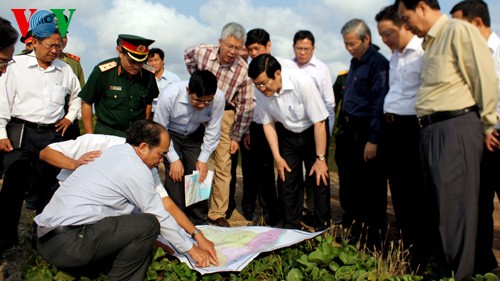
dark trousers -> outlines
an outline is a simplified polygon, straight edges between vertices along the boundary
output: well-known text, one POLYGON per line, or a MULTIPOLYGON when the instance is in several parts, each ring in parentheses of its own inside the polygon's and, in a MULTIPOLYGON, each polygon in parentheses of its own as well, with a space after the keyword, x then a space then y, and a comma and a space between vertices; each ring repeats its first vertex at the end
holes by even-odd
POLYGON ((432 237, 438 234, 430 230, 435 230, 435 223, 433 213, 430 208, 435 202, 432 194, 424 188, 419 147, 420 143, 420 129, 416 116, 386 115, 382 124, 382 131, 379 151, 388 180, 397 223, 400 230, 405 248, 410 251, 413 268, 425 269, 425 264, 434 248, 436 242, 432 237))
POLYGON ((349 119, 339 117, 340 127, 336 137, 336 162, 338 167, 339 181, 339 197, 341 206, 344 211, 343 219, 342 220, 345 227, 351 227, 351 234, 356 238, 361 238, 362 243, 367 242, 370 247, 380 245, 381 235, 385 230, 387 203, 387 182, 381 164, 380 155, 365 163, 364 156, 364 151, 368 140, 370 119, 366 118, 349 117, 349 119), (355 224, 351 223, 355 220, 355 224))
POLYGON ((475 262, 475 273, 484 274, 491 271, 499 265, 493 252, 494 226, 493 216, 494 206, 494 197, 495 193, 500 194, 500 185, 498 182, 498 173, 500 170, 500 150, 496 149, 492 152, 485 148, 484 147, 480 171, 480 187, 478 209, 478 225, 475 262))
POLYGON ((37 249, 39 253, 45 260, 59 269, 73 274, 89 276, 108 270, 107 280, 144 280, 146 275, 154 242, 159 234, 160 227, 157 218, 150 214, 133 214, 122 216, 108 217, 89 225, 72 229, 56 235, 43 243, 37 240, 37 249))
POLYGON ((434 191, 437 202, 439 230, 444 255, 446 259, 448 272, 454 271, 455 280, 465 280, 473 274, 477 227, 478 205, 480 177, 480 163, 483 147, 483 126, 476 112, 471 112, 464 115, 429 125, 421 129, 421 151, 424 182, 430 189, 434 191))
POLYGON ((39 152, 49 144, 55 142, 62 141, 61 133, 57 133, 53 130, 39 130, 26 126, 24 130, 24 136, 21 148, 12 151, 4 155, 5 172, 3 185, 0 194, 0 222, 2 226, 0 229, 0 239, 6 240, 17 241, 17 228, 19 221, 23 202, 26 192, 31 184, 34 184, 35 193, 38 199, 36 209, 39 214, 48 202, 58 185, 56 177, 60 170, 39 159, 39 152))
MULTIPOLYGON (((189 175, 194 171, 201 151, 201 146, 203 142, 204 131, 204 127, 202 124, 196 131, 189 135, 185 136, 169 130, 170 137, 176 151, 179 156, 183 166, 185 175, 189 175)), ((170 169, 170 163, 165 159, 164 163, 165 167, 165 187, 170 197, 175 203, 188 217, 195 225, 201 224, 207 217, 208 209, 208 201, 204 200, 195 204, 186 207, 185 198, 184 179, 180 182, 174 182, 169 175, 170 169)))
MULTIPOLYGON (((253 194, 249 194, 248 190, 251 184, 252 180, 250 177, 250 173, 251 169, 249 161, 249 151, 244 145, 243 138, 239 144, 239 151, 231 155, 231 177, 229 193, 228 211, 226 212, 228 219, 237 206, 235 197, 237 178, 236 174, 239 160, 239 156, 241 153, 241 165, 243 181, 243 191, 245 197, 245 189, 247 196, 253 196, 253 194)), ((244 214, 246 209, 243 209, 244 214)), ((253 211, 250 212, 253 213, 253 211)))
POLYGON ((294 229, 300 228, 301 214, 304 198, 304 190, 303 163, 306 169, 306 183, 313 187, 314 193, 314 217, 315 215, 314 227, 324 227, 330 223, 331 216, 330 205, 330 188, 329 181, 326 186, 321 180, 319 185, 316 184, 316 173, 309 177, 309 173, 316 160, 316 153, 314 133, 314 125, 300 133, 295 133, 285 129, 280 122, 275 124, 279 142, 279 150, 281 157, 286 161, 292 172, 285 171, 285 180, 278 179, 278 197, 282 206, 283 218, 283 227, 294 229))

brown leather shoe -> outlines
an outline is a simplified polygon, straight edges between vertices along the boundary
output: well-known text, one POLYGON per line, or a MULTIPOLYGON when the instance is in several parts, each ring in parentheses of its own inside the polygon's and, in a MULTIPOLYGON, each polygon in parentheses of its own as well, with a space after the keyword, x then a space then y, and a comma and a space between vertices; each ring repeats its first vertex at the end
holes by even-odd
POLYGON ((209 223, 211 223, 211 224, 223 227, 230 227, 230 226, 229 222, 223 217, 221 217, 214 220, 208 219, 209 223))

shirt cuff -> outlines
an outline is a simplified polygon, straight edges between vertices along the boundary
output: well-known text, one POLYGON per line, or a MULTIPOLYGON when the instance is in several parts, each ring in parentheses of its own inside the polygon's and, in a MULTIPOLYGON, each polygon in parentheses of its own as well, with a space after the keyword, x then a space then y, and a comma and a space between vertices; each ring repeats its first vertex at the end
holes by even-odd
POLYGON ((171 163, 172 163, 180 159, 180 158, 176 152, 175 150, 172 150, 167 153, 166 157, 170 164, 171 163))
POLYGON ((0 139, 4 139, 8 138, 6 131, 6 129, 4 128, 0 128, 0 139))
POLYGON ((210 153, 203 151, 202 150, 198 158, 198 161, 202 162, 207 163, 210 156, 210 153))

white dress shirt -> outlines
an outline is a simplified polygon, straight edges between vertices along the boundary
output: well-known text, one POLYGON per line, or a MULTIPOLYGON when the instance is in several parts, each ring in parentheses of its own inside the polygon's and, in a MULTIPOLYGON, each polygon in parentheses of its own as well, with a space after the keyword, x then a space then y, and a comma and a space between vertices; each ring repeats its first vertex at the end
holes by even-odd
POLYGON ((260 91, 256 97, 258 105, 263 105, 257 110, 261 110, 262 122, 264 125, 274 121, 282 123, 287 130, 297 133, 301 133, 313 125, 313 124, 326 119, 329 115, 321 96, 313 80, 310 76, 304 74, 302 70, 285 68, 281 70, 282 86, 280 92, 268 97, 264 96, 260 91))
MULTIPOLYGON (((498 80, 499 80, 498 87, 499 100, 497 104, 497 115, 500 116, 500 52, 500 39, 494 31, 489 37, 487 41, 487 44, 489 49, 493 56, 496 75, 498 80)), ((500 130, 500 120, 495 124, 495 129, 500 130)))
POLYGON ((33 53, 28 55, 14 56, 15 63, 9 66, 5 79, 0 80, 0 104, 2 104, 0 116, 0 139, 7 138, 5 127, 9 121, 11 116, 19 118, 30 122, 42 124, 50 124, 55 123, 64 117, 72 122, 80 113, 81 105, 81 101, 77 94, 80 92, 80 85, 78 79, 73 72, 70 66, 66 63, 57 59, 46 69, 41 68, 38 63, 36 58, 33 53), (64 113, 65 98, 68 93, 70 96, 68 114, 64 113))
POLYGON ((41 214, 35 217, 35 221, 40 228, 52 228, 61 226, 91 224, 95 223, 107 217, 126 215, 139 212, 152 214, 156 216, 160 224, 160 233, 180 251, 184 252, 192 248, 193 243, 169 213, 165 211, 163 204, 154 187, 154 181, 151 171, 144 163, 130 144, 123 144, 114 146, 104 151, 101 156, 90 163, 80 167, 68 178, 63 182, 41 214))
MULTIPOLYGON (((62 153, 66 156, 73 159, 78 159, 83 155, 88 152, 99 150, 101 152, 113 146, 120 144, 124 144, 127 140, 125 138, 116 136, 99 134, 86 134, 81 136, 80 136, 74 140, 53 143, 49 145, 50 148, 62 153)), ((157 168, 153 168, 152 171, 156 189, 161 198, 168 196, 159 176, 157 168)), ((63 182, 75 171, 66 169, 62 169, 57 178, 61 184, 63 182)))
POLYGON ((389 83, 389 91, 385 97, 383 109, 385 113, 390 113, 400 115, 416 115, 416 95, 421 85, 420 78, 420 74, 422 70, 424 51, 422 47, 423 39, 416 36, 413 37, 402 52, 395 50, 392 55, 390 60, 389 83))
POLYGON ((299 67, 295 58, 291 59, 299 68, 309 74, 313 79, 320 93, 329 114, 329 132, 332 136, 334 127, 335 117, 335 99, 333 89, 333 84, 331 74, 328 67, 325 63, 318 59, 313 55, 309 61, 309 62, 299 67))
MULTIPOLYGON (((208 104, 201 110, 195 110, 191 104, 190 98, 187 91, 188 81, 183 81, 170 84, 159 98, 158 102, 157 111, 154 117, 154 121, 158 122, 170 130, 182 135, 188 135, 197 130, 200 125, 205 124, 205 131, 200 154, 197 159, 202 162, 207 163, 210 155, 217 147, 221 134, 222 117, 225 105, 225 98, 223 92, 218 89, 215 94, 212 103, 208 104)), ((171 163, 179 159, 179 155, 175 150, 172 141, 169 150, 166 156, 168 161, 171 163)))

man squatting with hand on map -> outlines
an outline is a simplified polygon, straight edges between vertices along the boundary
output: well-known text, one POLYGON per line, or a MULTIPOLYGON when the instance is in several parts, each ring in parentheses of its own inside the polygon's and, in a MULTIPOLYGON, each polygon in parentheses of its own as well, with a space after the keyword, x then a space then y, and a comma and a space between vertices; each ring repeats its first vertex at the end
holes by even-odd
POLYGON ((69 170, 79 168, 68 177, 69 171, 62 171, 58 178, 64 181, 42 214, 35 218, 38 228, 37 248, 42 257, 54 265, 71 273, 85 273, 105 270, 108 265, 108 276, 110 280, 138 279, 145 277, 152 245, 160 233, 179 251, 188 253, 199 266, 218 265, 213 243, 207 240, 172 202, 163 190, 161 200, 156 191, 162 187, 156 168, 169 148, 170 140, 168 133, 163 126, 152 121, 142 120, 134 123, 127 134, 126 144, 122 138, 102 135, 84 135, 76 140, 55 144, 42 150, 40 157, 51 164, 69 170), (179 223, 199 243, 198 247, 192 243, 180 228, 179 223), (91 149, 107 149, 102 153, 91 149), (70 158, 62 153, 69 153, 70 158), (166 212, 164 207, 173 213, 166 212))

